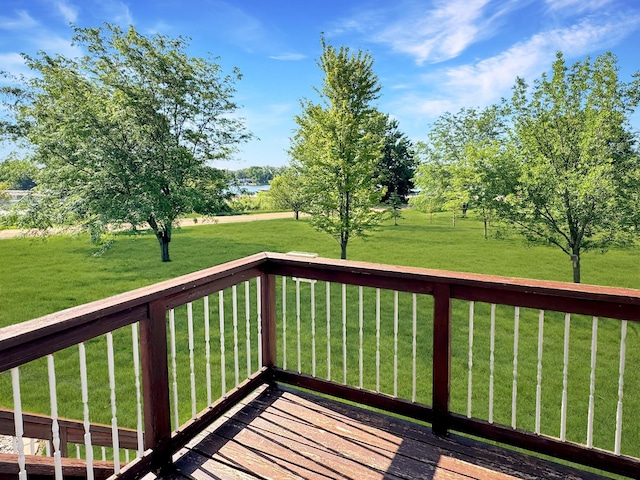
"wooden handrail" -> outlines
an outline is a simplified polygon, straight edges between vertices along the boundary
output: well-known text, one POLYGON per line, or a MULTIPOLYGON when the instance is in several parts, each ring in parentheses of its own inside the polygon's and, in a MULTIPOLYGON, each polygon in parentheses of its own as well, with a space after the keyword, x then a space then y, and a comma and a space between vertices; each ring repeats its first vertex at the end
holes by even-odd
MULTIPOLYGON (((24 437, 52 441, 52 420, 50 416, 27 413, 22 413, 24 437)), ((84 422, 68 419, 58 418, 57 420, 61 435, 65 440, 65 445, 61 445, 62 456, 66 456, 66 443, 84 444, 84 422)), ((112 427, 107 425, 92 423, 91 428, 92 442, 94 446, 112 447, 112 427)), ((118 431, 119 443, 122 448, 133 450, 137 450, 137 430, 119 427, 118 431)), ((0 435, 13 436, 15 427, 13 411, 0 408, 0 435)))
MULTIPOLYGON (((262 322, 262 362, 264 369, 233 395, 233 399, 262 381, 287 381, 353 399, 360 398, 364 403, 389 406, 391 410, 417 415, 421 420, 429 419, 437 433, 445 433, 452 428, 542 452, 551 445, 567 445, 558 456, 592 465, 587 448, 505 428, 478 420, 463 418, 449 412, 451 364, 451 300, 467 300, 605 317, 640 322, 640 290, 512 278, 319 258, 298 257, 275 253, 261 253, 255 255, 95 302, 52 314, 21 324, 0 329, 0 372, 136 322, 140 323, 145 422, 145 448, 150 449, 141 463, 155 470, 171 461, 171 453, 202 420, 195 423, 183 432, 171 433, 167 360, 166 312, 170 309, 255 277, 260 277, 262 322), (275 276, 288 276, 430 295, 434 297, 433 368, 433 405, 411 407, 406 401, 386 397, 372 392, 360 393, 352 387, 339 386, 278 368, 276 354, 275 276)), ((605 453, 597 455, 598 467, 625 474, 640 468, 638 459, 605 453)), ((217 415, 230 405, 228 399, 206 414, 207 419, 217 415)))

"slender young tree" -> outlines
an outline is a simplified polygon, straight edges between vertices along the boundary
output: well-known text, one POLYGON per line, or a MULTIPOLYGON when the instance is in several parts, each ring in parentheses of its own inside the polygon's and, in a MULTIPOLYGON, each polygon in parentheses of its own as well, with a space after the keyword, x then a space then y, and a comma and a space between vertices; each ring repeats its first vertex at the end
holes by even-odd
POLYGON ((383 152, 385 119, 372 104, 379 97, 380 87, 377 77, 373 71, 373 59, 370 54, 361 52, 353 53, 346 47, 334 48, 321 38, 323 52, 317 64, 324 74, 323 85, 316 89, 321 103, 315 104, 308 100, 301 100, 302 113, 295 118, 298 127, 292 140, 289 152, 293 164, 300 172, 306 195, 310 200, 306 208, 311 216, 311 223, 314 227, 331 235, 340 245, 342 259, 346 259, 348 242, 352 238, 364 235, 379 223, 381 214, 371 209, 380 202, 382 189, 378 187, 375 173, 383 152))
POLYGON ((53 224, 42 212, 58 212, 57 221, 79 222, 90 230, 99 231, 112 224, 148 225, 158 239, 162 261, 169 261, 169 246, 174 222, 180 215, 194 211, 205 214, 215 213, 223 206, 225 182, 224 175, 209 165, 209 161, 227 158, 238 144, 249 137, 241 120, 233 115, 237 108, 233 100, 235 81, 241 78, 238 70, 224 76, 219 65, 208 59, 190 57, 184 52, 189 45, 185 39, 156 35, 148 37, 140 34, 132 27, 125 31, 116 26, 107 25, 103 28, 75 28, 74 41, 86 54, 74 59, 42 53, 35 57, 25 56, 26 63, 36 74, 17 86, 6 87, 2 90, 12 101, 15 123, 4 127, 4 131, 28 139, 34 149, 36 162, 43 166, 31 208, 26 208, 31 225, 45 227, 53 224))
POLYGON ((304 210, 306 203, 306 199, 301 181, 300 174, 293 168, 289 167, 282 173, 274 177, 270 182, 270 188, 267 193, 276 208, 294 211, 295 219, 299 220, 299 213, 304 210))
POLYGON ((615 243, 628 241, 633 232, 629 225, 629 200, 633 198, 632 189, 638 187, 629 179, 637 178, 640 165, 629 130, 628 117, 640 100, 640 75, 627 84, 619 80, 616 57, 610 53, 601 54, 593 62, 588 58, 569 67, 559 52, 550 76, 545 74, 529 88, 523 79, 517 79, 510 105, 513 130, 512 154, 519 166, 514 189, 505 196, 499 211, 501 217, 517 227, 527 239, 556 246, 569 256, 572 262, 573 282, 581 282, 581 254, 590 249, 603 250, 615 243))

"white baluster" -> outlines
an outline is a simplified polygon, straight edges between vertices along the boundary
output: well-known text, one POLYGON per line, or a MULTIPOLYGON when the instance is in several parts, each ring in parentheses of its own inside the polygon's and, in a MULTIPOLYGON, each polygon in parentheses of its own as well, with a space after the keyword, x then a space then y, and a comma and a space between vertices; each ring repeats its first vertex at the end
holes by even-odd
POLYGON ((84 442, 85 446, 87 470, 87 480, 93 480, 94 476, 93 467, 93 450, 90 429, 90 422, 88 400, 88 380, 86 364, 86 352, 84 343, 78 344, 79 350, 80 375, 81 383, 81 398, 83 405, 84 442))
POLYGON ((283 328, 282 332, 283 338, 283 369, 286 370, 287 368, 287 306, 286 297, 287 299, 286 291, 286 278, 284 275, 282 278, 282 316, 283 328))
POLYGON ((106 461, 106 447, 102 446, 104 447, 101 447, 102 460, 105 461, 106 461))
POLYGON ((494 378, 495 356, 495 319, 496 305, 491 303, 491 318, 490 341, 490 367, 489 390, 489 415, 488 419, 489 423, 493 423, 494 397, 494 378))
POLYGON ((517 377, 519 336, 519 334, 520 307, 515 307, 514 324, 514 347, 513 370, 512 393, 512 420, 511 424, 512 428, 516 428, 517 400, 517 377))
POLYGON ((616 421, 615 444, 614 451, 616 455, 620 455, 621 451, 622 420, 623 406, 623 395, 624 379, 625 365, 626 347, 627 325, 627 320, 623 320, 621 326, 620 360, 619 366, 618 399, 616 413, 616 421))
POLYGON ((125 449, 125 462, 128 463, 129 463, 130 459, 130 453, 128 449, 125 449))
POLYGON ((347 320, 346 294, 346 284, 342 284, 342 332, 343 346, 342 350, 343 352, 343 384, 347 385, 347 330, 346 326, 347 320))
POLYGON ((239 361, 238 338, 238 326, 237 303, 237 286, 233 284, 232 289, 232 304, 233 326, 234 350, 234 360, 235 382, 235 386, 238 387, 239 383, 239 361))
POLYGON ((376 287, 376 392, 380 393, 380 289, 376 287))
POLYGON ((205 340, 205 369, 206 381, 207 401, 207 405, 212 405, 211 372, 211 357, 210 334, 210 321, 209 298, 210 297, 206 296, 203 299, 204 326, 205 330, 204 334, 205 340))
POLYGON ((250 286, 249 281, 245 281, 245 309, 246 331, 246 350, 247 372, 247 378, 252 374, 251 367, 252 362, 251 359, 251 346, 250 317, 250 286))
POLYGON ((137 429, 137 440, 138 444, 137 453, 138 458, 142 457, 144 450, 143 437, 142 414, 141 389, 139 352, 138 331, 138 323, 132 323, 132 345, 134 369, 134 373, 136 394, 137 429))
POLYGON ((594 316, 592 320, 592 339, 591 348, 590 381, 590 387, 589 402, 588 415, 587 438, 587 448, 593 448, 593 430, 594 410, 595 388, 595 371, 596 367, 597 345, 598 317, 594 316))
POLYGON ((187 305, 188 340, 190 375, 190 385, 192 418, 195 418, 197 414, 196 399, 195 367, 194 354, 194 341, 193 318, 193 306, 191 301, 187 305))
POLYGON ((474 322, 474 301, 469 301, 469 328, 468 343, 469 347, 468 354, 468 388, 467 411, 467 417, 471 419, 472 411, 472 378, 473 356, 474 322))
POLYGON ((311 293, 311 322, 312 344, 312 376, 315 377, 316 375, 316 341, 315 308, 315 281, 310 283, 311 293))
POLYGON ((224 307, 224 295, 222 289, 219 292, 219 318, 220 340, 221 362, 221 394, 224 399, 226 396, 226 369, 225 346, 225 330, 224 307))
MULTIPOLYGON (((80 445, 76 444, 75 446, 76 454, 76 459, 80 459, 81 457, 80 445)), ((60 472, 61 474, 62 476, 62 472, 60 472)), ((59 477, 62 478, 62 477, 63 476, 59 477)), ((127 461, 128 463, 128 460, 127 461)))
POLYGON ((301 329, 300 306, 300 279, 295 277, 296 305, 296 314, 297 336, 297 369, 298 373, 301 373, 301 329))
POLYGON ((331 380, 331 326, 330 317, 331 319, 330 310, 330 282, 326 282, 326 322, 327 326, 326 330, 327 332, 327 380, 331 380))
POLYGON ((393 395, 397 398, 398 372, 398 309, 398 292, 394 290, 394 376, 394 391, 393 395))
POLYGON ((18 456, 19 476, 19 480, 27 480, 26 461, 24 452, 23 433, 24 433, 20 390, 19 371, 18 367, 11 368, 14 406, 14 416, 15 436, 18 456))
POLYGON ((173 402, 174 424, 174 429, 176 430, 180 427, 179 416, 178 387, 177 380, 176 350, 175 312, 175 309, 170 309, 169 314, 171 353, 172 380, 173 402))
POLYGON ((256 277, 257 313, 257 334, 258 340, 257 344, 258 346, 258 364, 260 370, 263 367, 262 354, 262 315, 261 292, 261 277, 256 277))
POLYGON ((31 438, 29 444, 30 449, 30 453, 31 455, 35 455, 36 453, 35 439, 31 438))
POLYGON ((540 310, 539 315, 538 342, 537 372, 536 401, 535 426, 535 433, 540 435, 541 402, 541 391, 542 369, 543 340, 544 316, 544 310, 540 310))
POLYGON ((106 333, 107 345, 107 352, 109 376, 110 398, 112 418, 111 420, 112 426, 112 440, 114 460, 114 473, 116 474, 120 473, 119 440, 117 418, 116 393, 115 386, 115 370, 113 348, 113 336, 111 332, 106 333))
POLYGON ((359 388, 363 389, 363 321, 363 287, 359 285, 359 388))
POLYGON ((565 317, 564 342, 563 371, 563 386, 561 408, 561 416, 560 439, 565 442, 566 439, 566 431, 567 409, 567 397, 568 375, 569 349, 570 319, 570 314, 566 312, 565 317))
POLYGON ((413 324, 412 341, 413 339, 412 348, 412 402, 416 402, 417 386, 417 294, 413 293, 412 301, 413 313, 413 324))
POLYGON ((54 361, 53 354, 47 355, 48 373, 50 399, 52 427, 52 438, 55 476, 56 480, 60 480, 63 478, 62 473, 62 467, 60 445, 60 435, 58 419, 57 394, 56 389, 56 382, 54 361))

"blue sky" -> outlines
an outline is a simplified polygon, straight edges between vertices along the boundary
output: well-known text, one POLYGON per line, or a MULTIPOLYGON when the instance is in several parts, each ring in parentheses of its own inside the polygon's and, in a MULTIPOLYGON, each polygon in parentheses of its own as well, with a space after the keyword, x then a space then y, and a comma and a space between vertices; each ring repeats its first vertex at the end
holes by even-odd
MULTIPOLYGON (((278 0, 200 1, 178 0, 3 0, 0 9, 0 70, 27 73, 19 53, 34 53, 39 50, 73 56, 79 53, 70 43, 70 22, 85 27, 110 22, 125 26, 133 24, 139 32, 191 37, 190 55, 214 54, 226 71, 238 66, 244 77, 237 85, 237 102, 243 106, 240 113, 258 140, 245 144, 233 160, 216 164, 222 168, 240 168, 255 165, 281 165, 288 164, 287 151, 301 97, 315 99, 313 87, 321 84, 322 76, 316 62, 321 50, 319 39, 322 31, 330 43, 370 52, 383 90, 377 108, 397 118, 401 129, 413 140, 424 139, 431 123, 445 111, 455 112, 462 107, 483 107, 509 95, 517 75, 531 81, 552 65, 556 51, 562 50, 569 63, 610 50, 618 56, 621 79, 628 81, 634 71, 640 70, 640 0, 402 0, 310 1, 278 0)), ((635 129, 640 128, 640 116, 636 113, 632 120, 635 129)))

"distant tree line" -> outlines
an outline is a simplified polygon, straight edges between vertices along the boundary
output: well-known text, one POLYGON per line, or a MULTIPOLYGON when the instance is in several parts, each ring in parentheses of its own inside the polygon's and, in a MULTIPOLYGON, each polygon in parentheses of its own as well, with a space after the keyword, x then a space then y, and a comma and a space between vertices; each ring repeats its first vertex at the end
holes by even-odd
POLYGON ((226 171, 229 176, 231 182, 237 184, 243 181, 248 181, 256 185, 268 185, 271 180, 278 175, 283 174, 287 167, 259 166, 252 166, 246 168, 235 170, 228 170, 226 171))

